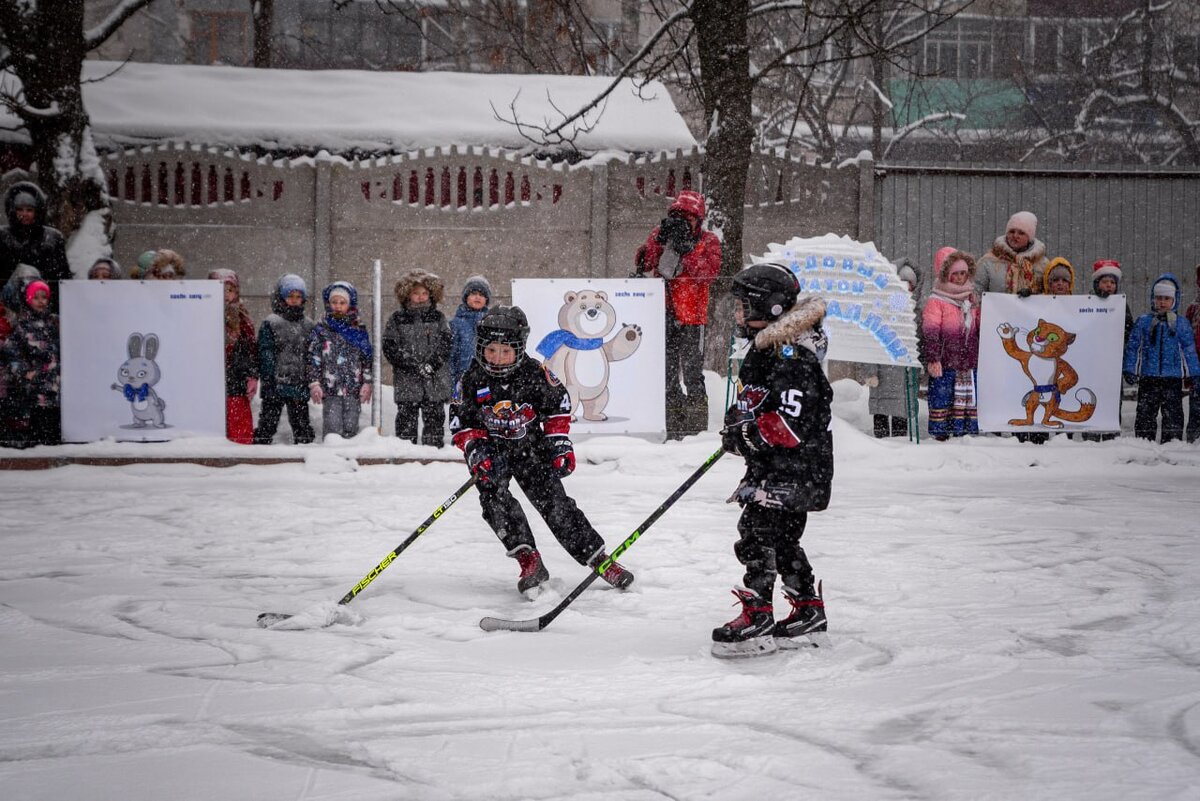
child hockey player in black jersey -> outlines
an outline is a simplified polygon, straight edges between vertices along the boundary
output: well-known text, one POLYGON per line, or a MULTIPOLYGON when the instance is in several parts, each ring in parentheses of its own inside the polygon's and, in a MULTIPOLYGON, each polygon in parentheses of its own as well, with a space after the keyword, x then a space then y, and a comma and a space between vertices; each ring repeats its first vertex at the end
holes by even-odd
POLYGON ((732 498, 743 507, 734 552, 745 571, 743 586, 733 590, 743 609, 737 618, 713 631, 713 655, 720 657, 758 656, 786 647, 814 644, 807 636, 827 629, 823 601, 806 554, 799 544, 809 512, 825 510, 829 502, 833 469, 833 451, 830 427, 832 390, 820 367, 828 343, 821 325, 826 305, 819 297, 807 297, 797 304, 799 285, 795 275, 784 265, 767 263, 750 266, 734 277, 731 293, 737 301, 735 323, 739 335, 753 340, 740 370, 738 397, 727 412, 721 441, 726 451, 745 457, 747 471, 732 498), (792 608, 785 618, 776 622, 772 611, 776 577, 782 580, 784 596, 792 608))
MULTIPOLYGON (((499 306, 488 312, 480 321, 476 332, 475 361, 463 376, 451 414, 450 428, 454 444, 464 451, 470 471, 476 476, 484 518, 520 567, 518 591, 535 598, 539 587, 549 579, 523 509, 508 487, 514 478, 562 546, 580 564, 594 567, 607 560, 602 539, 562 486, 561 479, 574 471, 575 458, 569 432, 571 402, 566 390, 555 377, 524 352, 530 328, 521 308, 499 306)), ((608 583, 623 590, 632 583, 634 575, 613 561, 601 576, 608 583)))

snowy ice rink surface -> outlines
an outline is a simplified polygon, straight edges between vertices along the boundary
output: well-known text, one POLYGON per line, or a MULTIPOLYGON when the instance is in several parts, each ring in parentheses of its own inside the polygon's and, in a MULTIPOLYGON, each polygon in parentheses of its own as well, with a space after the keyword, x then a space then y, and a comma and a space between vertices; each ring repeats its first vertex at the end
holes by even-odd
MULTIPOLYGON (((1124 440, 1100 444, 1056 439, 1043 448, 998 438, 914 446, 864 435, 865 402, 839 384, 835 493, 829 511, 812 516, 805 543, 824 585, 835 649, 728 662, 708 656, 710 629, 735 615, 729 590, 741 577, 732 553, 737 508, 723 502, 740 476, 740 460, 727 456, 626 554, 638 583, 625 595, 596 585, 541 633, 484 633, 481 616, 531 617, 549 608, 585 576, 535 519, 553 589, 531 604, 515 592, 516 569, 482 521, 474 493, 457 504, 349 606, 350 622, 300 631, 259 630, 254 616, 265 609, 320 616, 466 478, 462 462, 362 467, 340 458, 312 458, 308 464, 219 469, 190 466, 75 467, 4 475, 0 504, 0 799, 89 801, 393 799, 1196 799, 1200 793, 1200 448, 1124 440)), ((624 438, 582 442, 580 468, 566 485, 611 545, 628 535, 717 445, 716 434, 663 445, 624 438)))

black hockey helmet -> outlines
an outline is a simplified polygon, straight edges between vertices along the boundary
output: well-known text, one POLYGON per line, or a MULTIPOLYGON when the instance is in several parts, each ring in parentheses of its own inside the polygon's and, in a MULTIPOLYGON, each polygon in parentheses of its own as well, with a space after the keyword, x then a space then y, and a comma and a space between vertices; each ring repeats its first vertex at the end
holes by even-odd
POLYGON ((527 318, 523 310, 516 306, 497 306, 486 313, 477 325, 476 334, 475 359, 489 374, 497 376, 507 375, 516 370, 524 353, 530 330, 527 318), (484 358, 484 350, 490 343, 500 343, 509 345, 515 349, 517 358, 512 365, 493 365, 484 358))
MULTIPOLYGON (((771 261, 752 265, 744 269, 733 278, 731 293, 742 305, 744 322, 761 321, 770 322, 776 320, 795 305, 800 289, 798 277, 785 265, 771 261)), ((737 335, 749 338, 754 332, 744 326, 739 326, 737 335)))

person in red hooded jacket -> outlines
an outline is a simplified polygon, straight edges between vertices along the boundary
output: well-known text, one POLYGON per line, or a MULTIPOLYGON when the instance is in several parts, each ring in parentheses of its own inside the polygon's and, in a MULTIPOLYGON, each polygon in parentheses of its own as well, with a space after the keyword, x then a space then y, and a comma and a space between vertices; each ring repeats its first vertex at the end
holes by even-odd
POLYGON ((678 439, 707 429, 708 403, 703 374, 703 334, 707 318, 710 285, 719 273, 722 253, 721 242, 714 233, 701 229, 707 209, 703 195, 691 190, 681 190, 670 206, 666 217, 653 229, 635 256, 636 274, 666 279, 666 421, 668 438, 678 439))

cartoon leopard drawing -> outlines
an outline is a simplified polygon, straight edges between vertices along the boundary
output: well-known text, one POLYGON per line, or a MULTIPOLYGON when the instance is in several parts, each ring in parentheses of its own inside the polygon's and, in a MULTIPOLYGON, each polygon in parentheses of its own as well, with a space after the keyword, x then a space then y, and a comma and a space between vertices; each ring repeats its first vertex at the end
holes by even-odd
POLYGON ((1040 425, 1050 428, 1063 428, 1063 422, 1084 422, 1091 418, 1096 408, 1096 395, 1091 389, 1079 388, 1074 394, 1081 407, 1073 411, 1062 410, 1059 405, 1062 395, 1078 383, 1078 373, 1063 357, 1069 347, 1076 340, 1076 335, 1065 331, 1061 326, 1039 319, 1038 324, 1026 337, 1029 351, 1022 350, 1015 340, 1017 328, 1006 321, 997 327, 1005 352, 1011 357, 1021 363, 1023 371, 1033 384, 1033 389, 1024 395, 1022 400, 1026 413, 1025 417, 1009 420, 1009 426, 1032 426, 1039 404, 1046 408, 1040 425))

